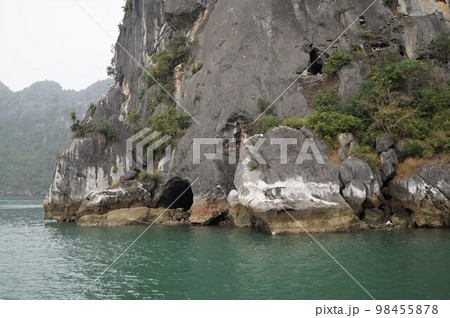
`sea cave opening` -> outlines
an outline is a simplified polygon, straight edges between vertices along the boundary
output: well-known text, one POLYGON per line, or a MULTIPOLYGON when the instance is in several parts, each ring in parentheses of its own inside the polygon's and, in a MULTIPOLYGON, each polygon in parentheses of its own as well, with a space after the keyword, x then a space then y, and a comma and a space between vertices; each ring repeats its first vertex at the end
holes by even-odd
POLYGON ((319 57, 318 50, 316 49, 312 49, 309 54, 310 56, 310 63, 312 63, 309 69, 310 73, 314 75, 320 74, 322 71, 323 65, 321 60, 319 57))
POLYGON ((159 201, 158 202, 157 207, 160 207, 174 209, 181 208, 187 211, 190 209, 193 203, 193 194, 192 189, 188 181, 177 178, 171 180, 167 183, 159 201))

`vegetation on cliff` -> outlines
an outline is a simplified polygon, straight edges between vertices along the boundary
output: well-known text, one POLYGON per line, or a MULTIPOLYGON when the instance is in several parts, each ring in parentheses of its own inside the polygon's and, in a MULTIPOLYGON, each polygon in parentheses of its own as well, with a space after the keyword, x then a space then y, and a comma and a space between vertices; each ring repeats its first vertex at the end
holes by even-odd
MULTIPOLYGON (((450 32, 444 32, 427 46, 425 57, 417 60, 405 59, 396 51, 389 49, 382 50, 376 57, 356 55, 371 64, 370 70, 363 80, 360 91, 353 96, 348 103, 342 103, 337 90, 329 88, 323 88, 316 93, 314 100, 315 112, 303 120, 297 116, 283 120, 272 114, 261 118, 255 126, 255 133, 264 133, 273 128, 281 125, 297 129, 306 126, 321 136, 334 148, 338 147, 337 135, 346 132, 353 132, 361 145, 352 149, 352 154, 369 163, 372 167, 376 165, 377 157, 374 149, 376 136, 382 133, 387 133, 393 137, 395 141, 405 140, 400 158, 404 160, 411 157, 420 158, 425 157, 429 158, 437 154, 448 154, 450 150, 450 82, 444 74, 441 63, 447 63, 450 58, 450 32)), ((343 66, 351 62, 350 56, 344 52, 337 52, 329 57, 323 71, 329 76, 335 76, 343 66)), ((262 111, 267 107, 259 107, 262 111)), ((258 100, 258 106, 263 103, 258 100)))
MULTIPOLYGON (((436 60, 414 60, 404 59, 396 52, 385 49, 373 63, 369 74, 365 77, 360 91, 346 104, 341 102, 336 91, 325 89, 318 92, 315 99, 316 113, 307 117, 305 124, 315 132, 319 134, 333 145, 337 145, 336 135, 343 132, 354 132, 361 144, 362 153, 369 153, 373 151, 376 136, 382 133, 388 133, 396 140, 408 139, 404 149, 403 160, 411 156, 430 157, 438 153, 448 153, 450 149, 450 83, 445 77, 439 64, 436 60)), ((449 41, 442 36, 428 47, 434 49, 432 55, 440 58, 440 48, 447 46, 449 41)))

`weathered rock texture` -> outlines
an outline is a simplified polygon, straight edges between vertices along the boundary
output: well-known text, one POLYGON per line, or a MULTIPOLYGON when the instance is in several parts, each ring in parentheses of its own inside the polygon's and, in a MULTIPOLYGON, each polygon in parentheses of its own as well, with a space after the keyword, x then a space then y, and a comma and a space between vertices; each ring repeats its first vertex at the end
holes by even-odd
MULTIPOLYGON (((110 119, 118 131, 119 141, 111 142, 94 133, 75 138, 57 164, 53 181, 45 203, 46 217, 64 220, 76 219, 79 212, 102 213, 85 200, 102 196, 106 198, 112 193, 108 189, 127 173, 125 140, 134 133, 126 125, 127 117, 134 110, 144 118, 152 116, 150 104, 158 89, 156 85, 147 90, 144 70, 153 67, 152 55, 162 51, 173 34, 181 33, 194 42, 190 62, 177 66, 174 97, 178 100, 178 112, 186 111, 194 117, 186 135, 177 140, 172 159, 160 186, 125 206, 112 204, 112 208, 122 208, 135 203, 144 206, 168 207, 170 199, 175 199, 191 183, 192 215, 196 223, 205 224, 223 213, 221 205, 226 203, 229 192, 236 188, 233 198, 235 212, 240 209, 243 224, 266 224, 271 232, 299 232, 279 205, 292 212, 311 229, 322 230, 350 229, 358 220, 347 201, 359 212, 363 195, 362 183, 367 196, 378 196, 380 186, 370 170, 353 159, 337 168, 326 159, 326 164, 319 167, 311 164, 305 168, 260 168, 248 172, 245 150, 241 151, 237 166, 229 163, 229 149, 224 145, 225 160, 202 160, 200 165, 193 162, 193 137, 210 137, 236 138, 237 149, 241 148, 244 139, 251 135, 252 123, 260 114, 256 101, 261 95, 273 100, 297 78, 296 72, 308 68, 312 58, 326 49, 373 1, 262 0, 257 2, 237 0, 132 0, 132 9, 126 12, 116 48, 115 64, 117 73, 115 86, 98 105, 98 110, 90 120, 110 119), (194 75, 191 69, 194 62, 202 62, 204 66, 194 75), (257 220, 242 211, 249 208, 257 216, 257 220)), ((382 47, 392 46, 411 59, 417 57, 421 49, 449 26, 448 5, 433 0, 415 1, 400 0, 387 2, 378 1, 327 51, 325 55, 359 46, 370 54, 382 47), (363 39, 357 34, 362 28, 377 35, 377 41, 363 39)), ((309 96, 315 84, 305 87, 295 84, 277 101, 275 111, 281 118, 296 115, 302 116, 313 111, 309 96)), ((354 62, 338 74, 340 94, 346 99, 358 89, 367 66, 354 62)), ((300 140, 310 133, 305 131, 275 130, 269 134, 285 138, 284 133, 300 140)), ((155 111, 176 105, 163 101, 155 111)), ((116 190, 117 196, 123 195, 122 190, 116 190)), ((390 171, 386 171, 386 178, 390 177, 390 171)), ((320 82, 319 75, 313 80, 320 82)))
POLYGON ((301 219, 310 220, 303 226, 309 231, 345 230, 359 222, 353 212, 340 193, 339 172, 338 168, 327 159, 328 149, 321 141, 312 139, 313 135, 308 129, 296 130, 285 127, 280 127, 274 129, 263 136, 255 136, 245 142, 248 146, 241 147, 240 160, 237 167, 234 181, 237 192, 237 197, 239 204, 250 209, 255 217, 260 218, 264 224, 264 229, 274 233, 288 233, 305 231, 296 223, 301 219), (302 148, 311 139, 317 146, 318 154, 323 157, 324 162, 321 162, 321 157, 316 157, 313 150, 308 148, 310 157, 299 164, 298 160, 302 148), (264 162, 256 163, 253 159, 248 147, 262 142, 259 152, 264 162), (280 149, 280 145, 271 143, 280 138, 290 138, 291 145, 287 146, 286 151, 287 156, 284 160, 280 149))
POLYGON ((392 197, 393 202, 392 207, 394 213, 398 212, 397 218, 402 220, 401 222, 406 225, 412 225, 420 227, 446 227, 450 226, 450 165, 447 164, 440 167, 426 165, 419 170, 417 174, 408 179, 402 180, 394 180, 389 183, 389 192, 392 197), (405 215, 403 212, 405 211, 409 212, 405 215))
POLYGON ((77 224, 81 226, 120 226, 129 225, 152 224, 158 224, 173 225, 188 224, 187 221, 189 216, 185 211, 177 210, 168 210, 163 208, 157 209, 151 209, 143 207, 136 208, 132 208, 113 210, 103 215, 93 214, 85 215, 77 220, 77 224))

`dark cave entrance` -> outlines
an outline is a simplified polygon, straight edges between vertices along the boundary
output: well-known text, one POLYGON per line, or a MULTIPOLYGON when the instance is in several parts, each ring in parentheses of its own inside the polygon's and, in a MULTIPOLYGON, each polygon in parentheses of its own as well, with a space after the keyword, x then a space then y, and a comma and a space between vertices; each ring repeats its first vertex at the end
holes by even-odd
POLYGON ((312 63, 312 64, 309 69, 310 73, 314 75, 320 74, 322 70, 323 66, 323 64, 320 58, 319 57, 320 55, 317 49, 312 49, 309 54, 310 56, 310 63, 312 63))
POLYGON ((166 185, 161 197, 158 202, 157 207, 161 207, 173 209, 181 208, 187 211, 190 209, 193 203, 193 193, 189 182, 178 178, 176 178, 169 181, 166 185))

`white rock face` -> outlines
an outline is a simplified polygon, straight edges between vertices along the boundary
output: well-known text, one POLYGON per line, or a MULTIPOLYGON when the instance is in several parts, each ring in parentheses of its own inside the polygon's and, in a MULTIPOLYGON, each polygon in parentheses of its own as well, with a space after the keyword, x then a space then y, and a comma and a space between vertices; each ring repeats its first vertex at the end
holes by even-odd
POLYGON ((286 180, 273 183, 267 183, 262 180, 253 178, 252 174, 249 170, 243 177, 245 180, 238 189, 239 191, 238 199, 240 204, 250 208, 256 212, 264 212, 274 210, 298 210, 312 208, 334 207, 339 205, 339 202, 331 201, 340 197, 339 192, 339 185, 331 183, 306 183, 300 175, 286 180))
POLYGON ((443 193, 434 187, 428 184, 418 175, 413 175, 410 179, 400 180, 394 180, 389 183, 389 189, 391 194, 398 200, 404 202, 410 202, 419 205, 423 205, 427 202, 432 205, 435 203, 448 204, 448 200, 446 198, 443 193))
POLYGON ((367 195, 366 185, 365 185, 364 181, 360 180, 352 180, 351 182, 346 185, 342 192, 343 195, 345 199, 352 207, 356 207, 360 208, 365 200, 367 195))
MULTIPOLYGON (((279 151, 268 142, 260 148, 260 154, 268 164, 262 164, 254 169, 250 169, 250 164, 254 159, 245 146, 241 148, 241 159, 238 165, 235 176, 235 184, 239 203, 257 213, 272 211, 292 210, 310 212, 317 211, 351 209, 340 194, 339 173, 337 167, 327 160, 322 164, 313 159, 306 161, 301 164, 295 164, 295 160, 305 139, 311 136, 308 130, 299 131, 284 127, 272 130, 263 136, 268 140, 282 136, 286 138, 297 138, 297 144, 288 149, 287 164, 280 164, 279 151)), ((317 140, 317 145, 321 153, 326 153, 326 147, 317 140)), ((234 200, 235 192, 229 194, 229 200, 234 200)))
POLYGON ((368 164, 356 158, 352 157, 348 157, 338 167, 340 175, 340 179, 343 185, 345 186, 353 180, 361 180, 364 184, 366 188, 366 196, 380 195, 380 185, 376 177, 368 164))
POLYGON ((405 15, 415 17, 432 15, 438 12, 443 12, 438 2, 434 0, 398 0, 398 11, 405 15))
POLYGON ((421 168, 418 173, 408 179, 398 180, 394 179, 389 182, 389 192, 392 197, 392 202, 391 206, 394 211, 402 211, 407 208, 410 215, 406 222, 419 227, 435 227, 439 228, 446 227, 450 227, 450 204, 446 195, 450 189, 448 185, 448 180, 450 180, 450 170, 448 164, 442 167, 427 165, 421 168), (441 187, 443 184, 447 184, 447 186, 441 187))
POLYGON ((230 206, 230 207, 234 207, 238 204, 240 203, 239 200, 239 195, 237 191, 235 190, 231 190, 227 198, 227 201, 230 206))
POLYGON ((124 169, 124 160, 117 155, 109 156, 109 152, 111 148, 106 146, 107 141, 103 135, 99 134, 90 138, 74 138, 71 142, 70 146, 61 156, 56 165, 54 177, 44 204, 47 218, 54 218, 67 219, 75 215, 76 211, 88 194, 94 191, 103 191, 109 188, 112 182, 117 182, 124 169), (111 163, 105 162, 104 157, 112 158, 111 163), (114 173, 116 165, 118 172, 114 173), (91 154, 88 156, 84 155, 87 153, 91 154))

